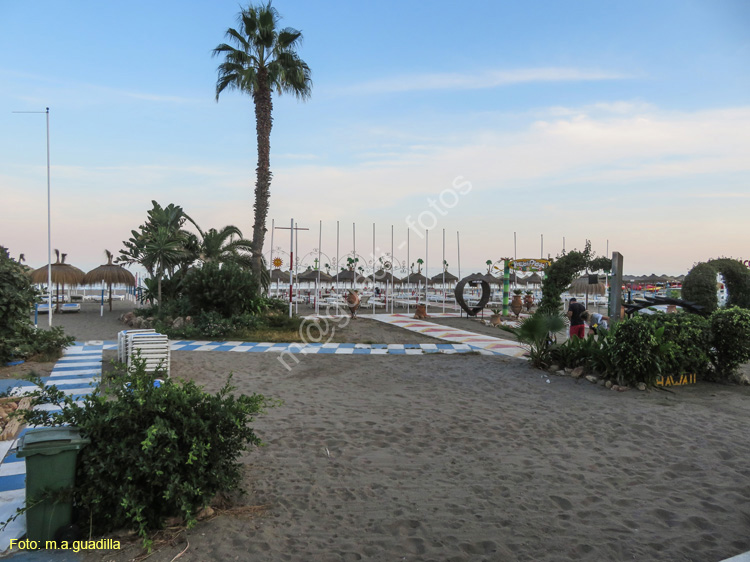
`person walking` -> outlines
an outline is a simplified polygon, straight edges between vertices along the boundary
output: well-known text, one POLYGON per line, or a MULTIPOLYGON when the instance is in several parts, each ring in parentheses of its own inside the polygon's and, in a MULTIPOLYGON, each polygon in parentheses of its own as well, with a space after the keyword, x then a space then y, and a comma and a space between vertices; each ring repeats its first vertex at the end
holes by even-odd
POLYGON ((571 337, 576 336, 582 339, 585 337, 585 322, 582 315, 586 310, 583 304, 578 303, 576 298, 570 298, 567 315, 570 320, 570 325, 569 336, 571 337))

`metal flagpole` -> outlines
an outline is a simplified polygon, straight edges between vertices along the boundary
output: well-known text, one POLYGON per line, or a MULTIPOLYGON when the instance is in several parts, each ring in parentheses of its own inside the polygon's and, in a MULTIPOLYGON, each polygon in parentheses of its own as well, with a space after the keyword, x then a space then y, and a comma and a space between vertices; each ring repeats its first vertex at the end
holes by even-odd
POLYGON ((295 309, 295 313, 298 313, 299 293, 298 268, 299 263, 298 250, 298 222, 295 226, 294 234, 295 238, 295 252, 297 256, 295 263, 295 280, 297 281, 296 288, 295 309))
POLYGON ((51 196, 50 181, 51 177, 50 168, 50 138, 49 115, 49 107, 45 107, 45 111, 13 111, 13 113, 25 113, 46 114, 46 141, 47 163, 47 192, 48 222, 48 285, 47 289, 48 293, 48 323, 50 328, 52 325, 52 298, 51 251, 51 196))
MULTIPOLYGON (((410 253, 410 231, 407 227, 407 288, 411 283, 411 274, 410 253)), ((407 290, 407 314, 409 314, 410 306, 410 299, 408 293, 408 287, 407 290)))
POLYGON ((391 298, 390 302, 391 306, 391 314, 395 313, 394 312, 394 304, 393 300, 395 295, 393 295, 395 286, 394 283, 393 271, 395 270, 394 245, 394 227, 392 224, 391 235, 391 266, 390 270, 391 276, 391 298))
POLYGON ((322 219, 319 222, 319 237, 318 258, 318 262, 317 266, 318 270, 317 274, 315 294, 315 314, 319 316, 319 298, 320 285, 321 260, 322 232, 322 219))
POLYGON ((339 265, 339 221, 337 221, 336 248, 336 283, 335 283, 337 295, 338 297, 338 291, 339 265))
POLYGON ((356 250, 356 225, 357 224, 353 223, 353 259, 355 260, 353 263, 353 276, 352 285, 355 290, 357 287, 357 271, 356 261, 357 257, 356 250))
POLYGON ((425 257, 425 313, 427 312, 428 300, 429 279, 428 272, 429 255, 428 252, 429 230, 426 229, 425 232, 426 236, 425 237, 426 242, 425 257))
POLYGON ((543 256, 543 234, 541 234, 541 248, 540 259, 544 259, 543 256))
POLYGON ((275 219, 272 219, 271 240, 271 247, 269 257, 269 285, 268 292, 269 298, 271 295, 271 285, 272 287, 271 279, 273 264, 273 242, 275 226, 275 219))
POLYGON ((293 315, 293 273, 294 249, 294 220, 292 217, 291 221, 290 232, 290 252, 289 275, 289 317, 291 318, 293 315))
POLYGON ((445 263, 445 229, 443 229, 443 240, 442 263, 442 268, 443 272, 442 277, 443 301, 442 313, 445 313, 446 291, 445 288, 445 268, 446 270, 445 263))
POLYGON ((461 276, 460 255, 460 233, 461 232, 457 231, 457 246, 458 272, 458 276, 459 280, 461 280, 461 276))
MULTIPOLYGON (((373 265, 372 267, 373 271, 372 276, 373 280, 373 288, 375 283, 375 223, 373 223, 373 244, 372 261, 373 265)), ((373 309, 372 313, 374 316, 375 312, 375 303, 373 299, 373 309)), ((374 288, 373 289, 373 293, 374 292, 374 288)))

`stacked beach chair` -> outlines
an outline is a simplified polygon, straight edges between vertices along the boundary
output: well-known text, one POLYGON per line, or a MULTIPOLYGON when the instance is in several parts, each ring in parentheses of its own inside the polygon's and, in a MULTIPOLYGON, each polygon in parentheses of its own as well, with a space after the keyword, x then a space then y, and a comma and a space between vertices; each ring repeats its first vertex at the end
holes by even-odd
POLYGON ((170 344, 166 335, 156 333, 154 329, 136 329, 134 330, 126 330, 118 333, 118 360, 126 364, 128 369, 132 368, 134 361, 138 356, 145 363, 146 371, 152 373, 161 368, 169 377, 170 359, 170 344))

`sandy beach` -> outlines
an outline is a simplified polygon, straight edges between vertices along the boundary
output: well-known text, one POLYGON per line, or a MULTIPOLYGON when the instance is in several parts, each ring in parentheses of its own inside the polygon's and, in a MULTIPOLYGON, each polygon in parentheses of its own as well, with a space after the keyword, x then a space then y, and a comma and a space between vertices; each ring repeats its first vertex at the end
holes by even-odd
MULTIPOLYGON (((601 386, 565 377, 548 377, 516 358, 477 355, 371 356, 309 355, 288 372, 271 353, 173 352, 172 377, 191 379, 216 392, 231 371, 238 392, 259 393, 284 401, 253 424, 266 446, 244 454, 246 494, 238 504, 264 507, 252 515, 220 514, 177 536, 172 543, 162 544, 148 560, 169 562, 185 549, 180 561, 231 560, 344 561, 352 560, 487 561, 635 560, 642 561, 716 561, 750 550, 750 388, 703 383, 670 391, 612 392, 601 386)), ((137 542, 120 551, 85 555, 86 561, 130 560, 141 554, 137 542)), ((420 336, 386 325, 377 337, 420 336)), ((112 334, 102 332, 98 339, 112 339, 112 334)), ((82 315, 63 322, 82 322, 82 315)), ((361 330, 374 322, 362 320, 361 330)))

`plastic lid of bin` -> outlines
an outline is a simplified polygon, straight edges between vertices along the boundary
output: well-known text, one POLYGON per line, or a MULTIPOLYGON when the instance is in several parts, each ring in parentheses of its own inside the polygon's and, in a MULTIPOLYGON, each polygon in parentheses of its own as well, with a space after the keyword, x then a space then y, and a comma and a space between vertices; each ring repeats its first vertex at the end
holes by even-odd
POLYGON ((50 455, 70 450, 79 450, 91 441, 81 437, 78 427, 65 426, 63 427, 46 427, 31 429, 19 439, 17 456, 20 458, 38 454, 50 455))

